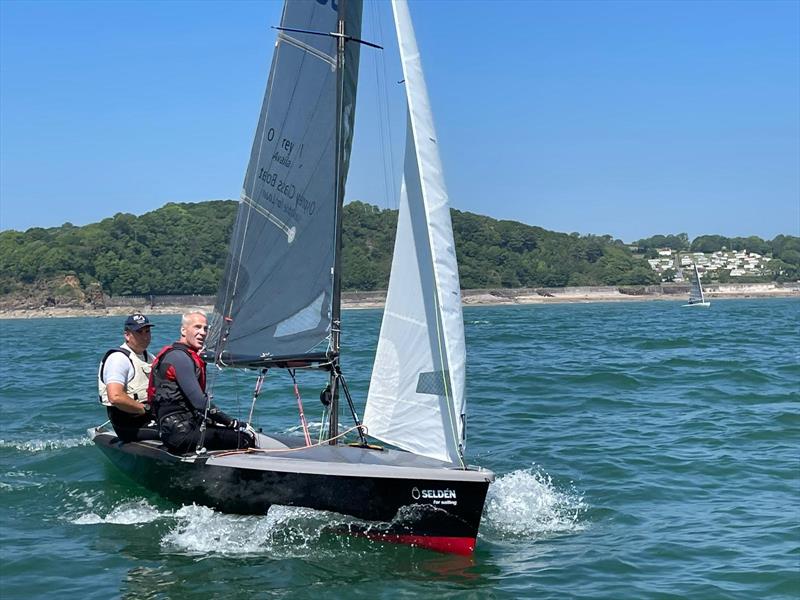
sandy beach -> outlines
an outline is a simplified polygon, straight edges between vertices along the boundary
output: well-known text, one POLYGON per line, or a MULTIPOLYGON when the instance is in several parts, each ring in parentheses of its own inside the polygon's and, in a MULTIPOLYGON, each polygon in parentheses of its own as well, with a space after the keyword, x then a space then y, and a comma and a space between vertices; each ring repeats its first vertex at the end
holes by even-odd
MULTIPOLYGON (((464 290, 462 296, 463 306, 485 306, 565 303, 662 301, 685 302, 688 293, 682 287, 651 286, 636 288, 586 287, 464 290)), ((208 304, 191 304, 191 297, 186 297, 185 301, 159 305, 142 302, 123 303, 116 299, 114 305, 102 307, 80 306, 52 306, 37 308, 0 308, 0 319, 56 318, 120 316, 140 311, 150 314, 181 314, 195 308, 208 312, 214 308, 208 304)), ((706 290, 706 295, 709 300, 737 298, 761 298, 794 297, 800 299, 800 283, 786 284, 767 283, 763 284, 722 284, 709 286, 706 290)), ((385 298, 385 291, 369 292, 348 292, 343 294, 342 305, 345 309, 382 308, 385 298)))

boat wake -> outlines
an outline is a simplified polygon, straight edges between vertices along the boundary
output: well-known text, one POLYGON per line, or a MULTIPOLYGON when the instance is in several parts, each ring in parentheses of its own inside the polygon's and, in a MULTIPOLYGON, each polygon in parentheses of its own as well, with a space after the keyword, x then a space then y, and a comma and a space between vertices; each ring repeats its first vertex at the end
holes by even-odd
POLYGON ((533 538, 548 537, 554 534, 569 533, 585 530, 585 524, 581 522, 581 518, 588 508, 581 495, 573 489, 564 491, 557 488, 548 474, 535 467, 523 470, 517 470, 500 477, 489 487, 484 516, 484 523, 490 531, 484 533, 495 533, 502 537, 516 537, 533 538))
POLYGON ((91 440, 85 436, 72 438, 60 439, 30 440, 22 441, 0 440, 0 449, 9 449, 26 452, 35 453, 52 450, 57 450, 92 445, 91 440))
POLYGON ((83 525, 104 524, 131 525, 150 523, 166 515, 157 509, 144 500, 125 502, 111 509, 105 517, 100 516, 94 512, 83 514, 72 520, 73 524, 83 525))
POLYGON ((197 554, 250 555, 269 553, 303 555, 315 549, 322 533, 331 520, 331 516, 311 509, 277 506, 271 507, 266 516, 243 516, 221 513, 202 506, 183 506, 175 512, 176 525, 161 539, 162 548, 180 553, 197 554))
POLYGON ((99 502, 80 493, 78 499, 83 506, 73 511, 68 520, 75 525, 101 525, 106 524, 139 526, 159 522, 160 545, 165 551, 193 556, 216 555, 245 556, 249 555, 302 556, 319 553, 319 540, 327 532, 333 532, 346 526, 349 518, 304 508, 273 506, 264 516, 247 516, 222 513, 207 507, 196 505, 186 505, 174 510, 160 510, 144 499, 123 501, 106 511, 95 505, 99 502))

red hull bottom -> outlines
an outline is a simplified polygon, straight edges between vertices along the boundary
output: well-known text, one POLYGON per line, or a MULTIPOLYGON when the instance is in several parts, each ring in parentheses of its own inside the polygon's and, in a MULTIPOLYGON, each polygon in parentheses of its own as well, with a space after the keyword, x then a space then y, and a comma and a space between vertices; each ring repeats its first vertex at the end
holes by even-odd
POLYGON ((370 539, 378 541, 409 545, 428 549, 440 552, 462 555, 471 555, 474 551, 476 544, 476 538, 468 537, 432 536, 405 534, 390 534, 370 533, 364 532, 359 534, 370 539))

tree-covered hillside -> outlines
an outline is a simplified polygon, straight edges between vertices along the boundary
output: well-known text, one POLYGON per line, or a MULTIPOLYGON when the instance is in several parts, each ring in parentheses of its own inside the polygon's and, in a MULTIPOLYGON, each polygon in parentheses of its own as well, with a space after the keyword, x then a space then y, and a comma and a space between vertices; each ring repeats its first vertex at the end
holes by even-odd
MULTIPOLYGON (((233 201, 213 201, 190 204, 170 204, 140 216, 122 213, 82 228, 68 223, 56 228, 0 232, 0 293, 6 294, 21 287, 64 275, 75 275, 83 287, 98 286, 108 295, 177 294, 214 294, 227 254, 227 244, 237 203, 233 201)), ((500 221, 484 216, 453 210, 452 215, 462 285, 465 289, 495 287, 554 287, 572 285, 644 285, 659 281, 645 260, 647 244, 640 240, 645 253, 635 255, 622 241, 603 236, 558 233, 512 221, 500 221)), ((397 212, 354 201, 344 207, 343 287, 347 290, 371 290, 387 288, 397 212)), ((781 235, 770 243, 758 239, 766 250, 779 249, 783 263, 796 270, 800 260, 800 239, 781 235)), ((687 236, 657 236, 687 245, 687 236)))

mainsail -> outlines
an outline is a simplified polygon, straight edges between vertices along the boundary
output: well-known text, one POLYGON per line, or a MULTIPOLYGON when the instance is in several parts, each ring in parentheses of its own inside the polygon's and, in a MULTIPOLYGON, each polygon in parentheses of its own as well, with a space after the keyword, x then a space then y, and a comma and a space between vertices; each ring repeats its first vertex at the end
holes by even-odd
POLYGON ((703 303, 704 299, 700 277, 696 264, 693 265, 694 273, 694 277, 692 281, 692 286, 690 292, 688 303, 691 304, 703 303))
POLYGON ((359 43, 345 44, 344 73, 338 73, 337 46, 340 19, 346 36, 360 37, 362 0, 318 0, 285 4, 270 73, 243 186, 228 257, 211 322, 207 348, 217 362, 230 365, 245 365, 276 358, 296 358, 327 352, 330 339, 335 275, 337 217, 343 203, 339 191, 347 174, 354 118, 359 55, 359 43))
POLYGON ((465 430, 465 407, 464 386, 465 348, 459 279, 450 214, 431 110, 417 46, 406 0, 393 0, 393 7, 403 69, 408 107, 407 141, 396 238, 389 287, 364 417, 370 435, 409 451, 462 465, 465 430))

